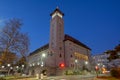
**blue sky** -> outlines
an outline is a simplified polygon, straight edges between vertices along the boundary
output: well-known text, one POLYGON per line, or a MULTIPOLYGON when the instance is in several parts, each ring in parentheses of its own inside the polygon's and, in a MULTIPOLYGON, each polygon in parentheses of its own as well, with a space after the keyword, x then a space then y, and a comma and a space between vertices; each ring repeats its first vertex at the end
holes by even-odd
POLYGON ((27 32, 29 35, 31 44, 30 47, 30 52, 34 51, 35 50, 45 44, 49 42, 50 22, 51 16, 50 18, 50 13, 58 6, 63 13, 65 14, 64 19, 64 23, 65 33, 70 35, 82 42, 88 46, 92 49, 92 54, 96 54, 101 53, 109 49, 113 49, 116 45, 120 43, 120 0, 0 0, 0 29, 3 25, 3 22, 11 18, 17 18, 22 19, 23 25, 22 30, 23 32, 27 32))

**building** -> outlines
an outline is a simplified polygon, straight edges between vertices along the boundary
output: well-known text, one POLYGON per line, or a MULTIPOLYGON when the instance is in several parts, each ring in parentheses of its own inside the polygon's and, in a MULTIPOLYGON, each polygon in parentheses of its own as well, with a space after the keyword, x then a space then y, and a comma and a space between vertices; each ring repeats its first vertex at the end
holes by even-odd
POLYGON ((108 66, 109 60, 107 59, 109 56, 109 55, 105 53, 101 53, 103 54, 100 54, 92 56, 94 65, 94 67, 97 66, 99 66, 99 68, 105 67, 108 68, 108 66))
POLYGON ((114 67, 117 67, 115 68, 120 67, 120 44, 118 45, 112 50, 108 50, 104 53, 92 56, 93 61, 92 64, 94 64, 94 68, 96 66, 98 66, 99 68, 106 67, 107 70, 109 70, 114 67), (113 59, 109 60, 109 59, 111 55, 112 53, 112 57, 111 58, 113 59))
MULTIPOLYGON (((120 67, 120 44, 119 44, 113 49, 115 50, 110 50, 116 53, 114 54, 116 55, 112 55, 114 58, 115 59, 113 59, 109 62, 109 66, 110 68, 115 67, 120 67)), ((110 52, 109 54, 111 55, 112 53, 110 52)))
POLYGON ((82 70, 84 65, 88 69, 90 69, 90 62, 89 62, 91 50, 90 48, 76 39, 68 35, 64 34, 64 22, 63 18, 64 14, 57 8, 49 15, 53 18, 51 18, 50 27, 50 39, 49 43, 45 45, 31 53, 30 54, 28 57, 29 71, 30 74, 33 75, 39 73, 40 73, 45 70, 47 70, 47 75, 61 75, 63 74, 65 70, 82 70))

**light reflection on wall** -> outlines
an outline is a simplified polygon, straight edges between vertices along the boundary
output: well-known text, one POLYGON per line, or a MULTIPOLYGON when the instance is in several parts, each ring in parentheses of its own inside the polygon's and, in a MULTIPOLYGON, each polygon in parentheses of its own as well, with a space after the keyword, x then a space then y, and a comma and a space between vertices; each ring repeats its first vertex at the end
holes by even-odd
POLYGON ((87 55, 76 52, 74 54, 77 59, 79 59, 83 60, 88 61, 88 56, 87 55))

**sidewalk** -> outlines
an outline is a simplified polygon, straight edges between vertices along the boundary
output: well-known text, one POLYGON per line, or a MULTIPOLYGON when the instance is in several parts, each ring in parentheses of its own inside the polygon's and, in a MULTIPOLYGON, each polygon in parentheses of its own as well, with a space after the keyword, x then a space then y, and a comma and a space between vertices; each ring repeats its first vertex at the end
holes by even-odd
POLYGON ((42 79, 37 79, 37 77, 31 78, 17 79, 18 80, 108 80, 106 79, 100 79, 96 78, 96 75, 70 75, 66 76, 55 76, 45 77, 42 79))
POLYGON ((99 79, 95 77, 94 80, 109 80, 107 79, 99 79))

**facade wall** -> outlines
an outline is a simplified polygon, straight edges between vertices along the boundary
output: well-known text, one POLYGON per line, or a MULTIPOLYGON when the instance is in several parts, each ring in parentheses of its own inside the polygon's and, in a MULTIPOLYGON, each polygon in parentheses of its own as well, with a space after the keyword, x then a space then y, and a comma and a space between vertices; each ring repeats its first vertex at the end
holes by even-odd
POLYGON ((65 42, 65 61, 66 67, 73 69, 77 68, 78 69, 82 69, 83 67, 84 66, 89 67, 89 64, 86 64, 84 63, 87 61, 89 63, 89 57, 90 51, 87 49, 72 42, 68 40, 66 41, 65 42))
POLYGON ((110 55, 104 53, 102 54, 101 54, 93 56, 92 57, 95 64, 94 66, 99 66, 100 68, 104 67, 108 68, 109 67, 108 64, 109 60, 107 59, 109 56, 110 55))
POLYGON ((63 44, 64 36, 64 23, 63 18, 56 14, 60 13, 58 12, 60 11, 56 11, 52 16, 52 17, 50 24, 50 35, 49 50, 52 55, 53 53, 54 58, 53 59, 55 62, 54 67, 57 67, 55 66, 59 67, 59 64, 64 62, 64 42, 63 44), (56 16, 53 17, 54 14, 56 16))
MULTIPOLYGON (((28 63, 29 73, 30 75, 34 75, 40 73, 42 73, 40 72, 44 69, 42 68, 46 68, 46 65, 47 67, 49 62, 46 60, 52 61, 50 60, 49 60, 48 56, 48 52, 49 52, 47 48, 46 50, 45 50, 38 52, 37 53, 32 55, 28 57, 28 63), (42 56, 42 54, 45 54, 45 57, 42 56)), ((51 61, 50 63, 52 64, 51 61)))
POLYGON ((33 75, 34 74, 41 73, 42 70, 45 69, 48 71, 48 75, 52 75, 59 74, 59 75, 66 69, 60 69, 59 64, 64 63, 65 63, 65 68, 69 68, 74 70, 78 70, 79 68, 79 70, 83 68, 83 66, 88 67, 86 68, 90 69, 89 67, 90 61, 89 63, 90 55, 90 50, 84 47, 81 47, 84 45, 80 45, 71 41, 68 40, 64 41, 65 40, 64 29, 64 24, 63 15, 57 8, 52 14, 52 18, 50 24, 50 37, 49 48, 42 51, 38 51, 34 54, 30 56, 29 56, 28 60, 29 68, 30 72, 29 73, 33 75), (46 57, 42 58, 42 55, 43 53, 46 54, 46 57), (43 65, 43 66, 40 65, 44 64, 43 65), (39 66, 38 64, 39 62, 39 66))

